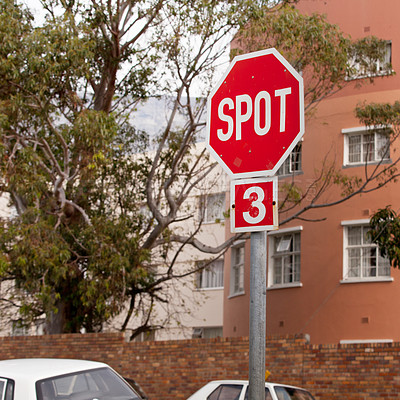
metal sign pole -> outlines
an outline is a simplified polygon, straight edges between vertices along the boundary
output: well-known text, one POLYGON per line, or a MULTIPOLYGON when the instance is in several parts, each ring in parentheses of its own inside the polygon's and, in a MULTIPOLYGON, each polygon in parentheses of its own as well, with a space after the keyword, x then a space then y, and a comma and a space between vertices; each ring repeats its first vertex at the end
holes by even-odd
POLYGON ((265 400, 265 359, 266 337, 266 235, 266 231, 251 232, 251 249, 250 272, 250 295, 249 348, 249 400, 265 400))

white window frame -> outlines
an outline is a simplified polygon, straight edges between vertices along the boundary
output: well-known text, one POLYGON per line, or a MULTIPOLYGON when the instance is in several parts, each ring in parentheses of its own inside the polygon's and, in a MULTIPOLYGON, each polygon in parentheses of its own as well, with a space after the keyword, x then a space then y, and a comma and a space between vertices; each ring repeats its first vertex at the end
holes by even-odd
MULTIPOLYGON (((282 248, 282 253, 287 252, 287 255, 299 254, 300 258, 300 262, 298 274, 299 278, 298 280, 286 283, 282 281, 278 283, 274 283, 275 277, 274 263, 275 257, 275 241, 279 238, 283 239, 286 235, 287 236, 298 234, 300 235, 300 246, 301 244, 301 233, 304 227, 300 226, 288 228, 268 232, 268 282, 267 284, 268 290, 273 289, 277 289, 298 287, 302 287, 301 278, 301 247, 298 252, 292 251, 288 251, 288 247, 284 247, 286 243, 290 247, 292 240, 285 242, 286 241, 281 242, 283 247, 282 248)), ((282 277, 284 275, 282 272, 282 277)))
MULTIPOLYGON (((362 243, 358 245, 350 246, 348 244, 348 229, 352 227, 368 227, 370 220, 368 219, 364 219, 360 220, 356 220, 342 221, 341 225, 343 226, 343 277, 340 283, 356 283, 379 282, 386 281, 390 282, 394 279, 390 276, 391 268, 389 263, 389 275, 363 276, 364 269, 362 264, 363 258, 363 250, 376 249, 376 257, 378 261, 384 259, 379 254, 379 250, 378 246, 372 243, 362 243), (353 277, 349 276, 349 249, 360 249, 361 252, 360 257, 361 262, 359 266, 360 271, 359 276, 355 276, 353 277)), ((376 267, 378 275, 379 268, 379 264, 376 267)))
POLYGON ((232 297, 244 294, 245 293, 244 286, 244 280, 245 258, 245 241, 238 243, 231 247, 231 256, 230 279, 230 293, 229 297, 232 297), (242 252, 242 256, 238 263, 236 263, 236 252, 242 252))
POLYGON ((221 222, 225 220, 224 211, 225 213, 226 197, 226 192, 219 192, 217 193, 211 193, 203 196, 202 201, 202 207, 199 207, 203 213, 204 223, 217 223, 221 222), (217 208, 211 210, 211 207, 217 208))
POLYGON ((208 266, 199 271, 196 275, 196 290, 208 290, 223 289, 224 285, 224 259, 220 258, 211 262, 208 266))
POLYGON ((277 176, 289 176, 293 174, 302 172, 302 140, 297 144, 281 166, 277 172, 277 176))
POLYGON ((389 127, 382 127, 372 128, 364 126, 354 128, 342 129, 342 133, 344 136, 343 166, 358 166, 367 164, 371 164, 390 161, 390 137, 386 137, 386 135, 379 133, 379 130, 386 131, 389 127), (350 138, 355 137, 360 135, 360 159, 356 161, 350 161, 350 155, 349 151, 350 147, 350 138), (374 135, 374 144, 373 155, 365 150, 366 142, 362 140, 365 139, 367 135, 374 135), (387 145, 388 147, 383 157, 380 153, 387 145), (384 145, 378 144, 383 137, 386 143, 384 145), (367 159, 367 155, 372 155, 372 159, 367 159))

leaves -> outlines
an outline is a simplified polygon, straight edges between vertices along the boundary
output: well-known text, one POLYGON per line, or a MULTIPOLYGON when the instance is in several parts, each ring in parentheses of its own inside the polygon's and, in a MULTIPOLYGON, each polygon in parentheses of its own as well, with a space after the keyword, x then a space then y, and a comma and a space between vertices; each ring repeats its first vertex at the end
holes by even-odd
POLYGON ((376 69, 377 61, 383 59, 386 46, 386 41, 373 37, 364 38, 354 42, 347 36, 341 32, 338 26, 329 23, 325 16, 317 14, 301 15, 297 9, 287 4, 276 12, 268 12, 259 15, 241 29, 236 37, 232 55, 274 47, 284 56, 297 71, 302 73, 305 87, 305 109, 310 111, 323 99, 339 90, 349 82, 348 78, 355 72, 351 60, 362 60, 362 67, 366 74, 372 78, 376 69))
POLYGON ((363 124, 369 127, 391 127, 389 126, 398 127, 400 124, 400 102, 396 100, 393 104, 385 103, 380 103, 360 104, 356 107, 355 112, 356 115, 363 124))
POLYGON ((378 245, 380 252, 383 257, 388 257, 391 262, 393 267, 400 268, 400 217, 389 205, 386 208, 378 210, 373 216, 370 221, 370 229, 367 234, 371 241, 378 245))
POLYGON ((143 317, 143 321, 136 319, 137 333, 150 328, 155 302, 167 303, 166 282, 176 278, 175 262, 182 250, 174 241, 182 239, 203 250, 205 246, 191 236, 175 235, 176 221, 190 220, 195 233, 200 229, 194 218, 189 196, 214 167, 195 149, 198 133, 204 126, 204 99, 195 100, 192 87, 201 75, 206 93, 210 89, 213 69, 234 31, 251 15, 255 15, 262 2, 239 0, 224 2, 214 0, 150 1, 42 1, 45 20, 35 24, 29 12, 11 0, 0 0, 1 13, 0 84, 0 193, 7 193, 18 214, 14 219, 0 222, 0 280, 14 280, 17 286, 8 297, 27 322, 46 315, 48 332, 97 331, 129 303, 121 329, 126 329, 133 315, 143 317), (151 134, 135 122, 135 109, 141 101, 161 93, 169 99, 164 125, 151 134))

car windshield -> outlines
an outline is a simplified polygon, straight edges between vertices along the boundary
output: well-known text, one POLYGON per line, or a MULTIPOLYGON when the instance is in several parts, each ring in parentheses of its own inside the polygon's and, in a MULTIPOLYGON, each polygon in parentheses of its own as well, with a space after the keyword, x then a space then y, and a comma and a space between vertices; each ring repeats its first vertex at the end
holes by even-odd
POLYGON ((82 371, 71 374, 53 377, 36 382, 37 400, 140 400, 139 396, 118 375, 108 368, 101 368, 93 370, 82 371))
POLYGON ((277 396, 279 400, 314 400, 313 396, 308 392, 305 390, 300 389, 281 386, 275 386, 275 391, 277 396))

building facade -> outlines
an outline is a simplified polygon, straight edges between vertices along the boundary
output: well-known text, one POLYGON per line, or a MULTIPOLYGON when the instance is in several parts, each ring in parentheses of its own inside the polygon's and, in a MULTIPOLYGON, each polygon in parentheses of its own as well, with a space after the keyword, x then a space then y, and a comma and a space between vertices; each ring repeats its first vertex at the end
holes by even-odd
MULTIPOLYGON (((374 212, 389 205, 396 211, 400 209, 400 189, 397 182, 392 182, 377 190, 356 196, 342 203, 339 186, 333 186, 323 192, 321 203, 337 203, 330 207, 313 209, 299 219, 293 220, 268 233, 267 288, 267 313, 266 317, 267 335, 296 334, 308 334, 312 343, 328 343, 370 341, 400 341, 400 323, 397 299, 400 294, 400 271, 390 267, 388 260, 381 258, 378 249, 365 236, 369 221, 374 212)), ((339 171, 341 177, 364 177, 382 169, 394 162, 398 158, 399 145, 395 142, 391 143, 384 131, 371 131, 361 124, 354 112, 357 105, 365 103, 393 103, 400 98, 400 75, 393 74, 389 76, 375 76, 372 84, 364 78, 361 86, 359 79, 351 80, 340 92, 322 101, 312 116, 306 118, 305 134, 301 146, 288 162, 278 178, 280 186, 293 180, 312 200, 322 186, 316 182, 318 175, 329 164, 339 171)), ((329 22, 337 25, 354 40, 372 35, 387 41, 387 57, 396 73, 400 68, 400 27, 397 22, 400 9, 400 3, 395 0, 376 2, 372 0, 300 0, 296 5, 301 13, 310 14, 315 12, 326 15, 329 22)), ((248 240, 236 244, 227 255, 225 261, 224 336, 247 336, 249 332, 249 279, 250 245, 248 240)), ((285 220, 291 213, 280 215, 280 220, 285 220)))

